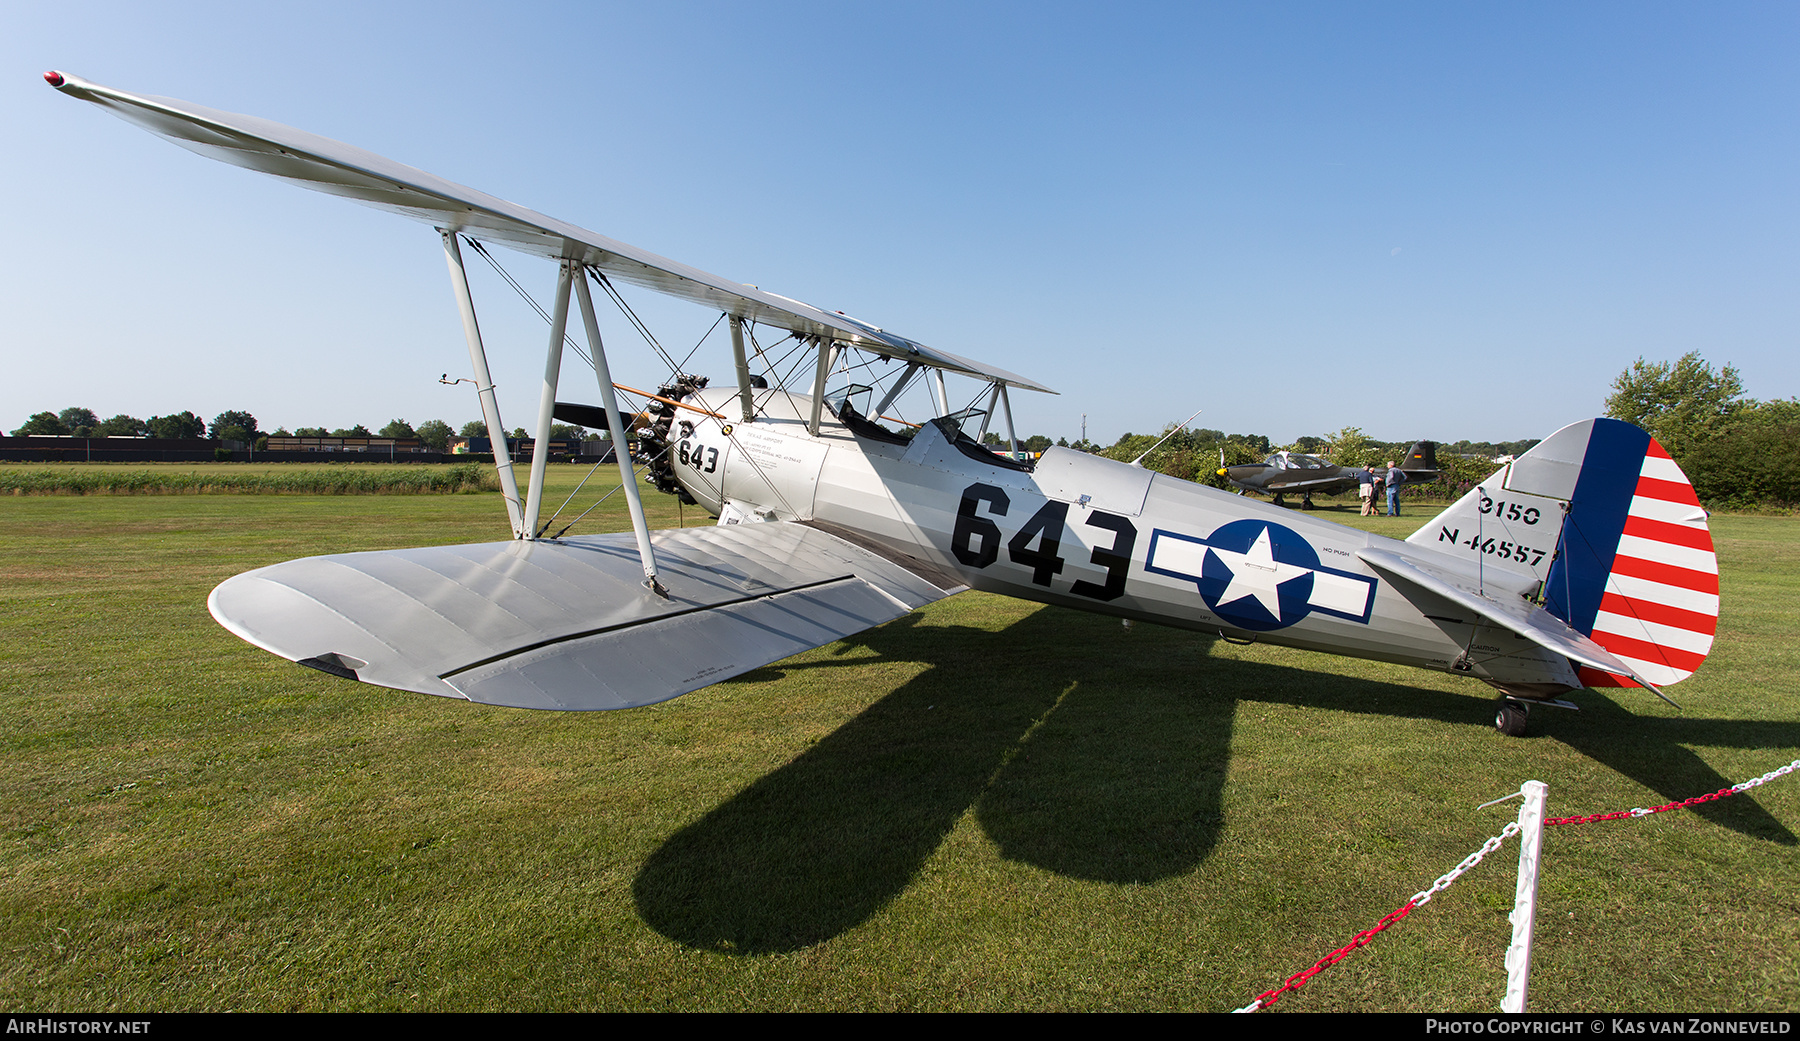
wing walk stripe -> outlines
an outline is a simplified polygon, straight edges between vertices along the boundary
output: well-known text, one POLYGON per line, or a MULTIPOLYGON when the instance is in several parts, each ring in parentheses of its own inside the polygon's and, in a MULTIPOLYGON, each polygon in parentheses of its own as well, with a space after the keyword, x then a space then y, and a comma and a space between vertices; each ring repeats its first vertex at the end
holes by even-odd
POLYGON ((1704 525, 1692 526, 1632 515, 1626 521, 1622 534, 1651 541, 1668 543, 1711 553, 1715 549, 1709 531, 1704 525))
POLYGON ((1650 683, 1660 686, 1676 683, 1692 675, 1692 671, 1673 667, 1660 662, 1637 659, 1625 654, 1616 654, 1619 660, 1631 668, 1634 673, 1650 683))
POLYGON ((1643 621, 1710 635, 1716 633, 1717 616, 1693 611, 1653 601, 1629 597, 1609 591, 1602 595, 1601 612, 1639 619, 1643 621))
POLYGON ((1626 534, 1620 538, 1616 553, 1617 557, 1644 560, 1652 560, 1658 563, 1699 573, 1717 574, 1717 557, 1709 550, 1691 548, 1626 534))
POLYGON ((1686 477, 1675 462, 1667 458, 1658 458, 1647 455, 1644 460, 1640 472, 1641 477, 1670 483, 1688 484, 1686 477))
POLYGON ((1664 480, 1643 476, 1637 482, 1635 494, 1643 497, 1696 506, 1700 504, 1690 483, 1664 480))
POLYGON ((439 674, 440 679, 447 679, 473 669, 549 646, 649 624, 661 623, 679 617, 850 581, 862 581, 856 574, 848 574, 791 587, 768 590, 730 600, 706 603, 656 616, 636 619, 627 622, 585 630, 550 638, 503 651, 439 674))
POLYGON ((1603 610, 1597 616, 1595 626, 1596 640, 1601 632, 1617 636, 1643 640, 1678 651, 1704 656, 1712 648, 1713 634, 1653 623, 1636 617, 1612 614, 1603 610))
POLYGON ((1644 579, 1693 591, 1714 595, 1718 593, 1718 575, 1631 557, 1619 556, 1614 559, 1612 570, 1613 575, 1644 579))
POLYGON ((1640 496, 1634 496, 1628 510, 1628 516, 1690 526, 1705 526, 1705 511, 1696 504, 1685 504, 1640 496))
POLYGON ((1619 676, 1586 666, 1580 666, 1577 671, 1578 677, 1585 686, 1591 688, 1614 687, 1639 687, 1636 682, 1626 677, 1619 676))
POLYGON ((1606 589, 1630 598, 1658 603, 1716 617, 1718 613, 1719 599, 1717 595, 1664 584, 1650 580, 1615 574, 1609 577, 1606 589))
MULTIPOLYGON (((1705 654, 1690 652, 1614 633, 1606 633, 1596 630, 1592 637, 1593 641, 1632 665, 1640 661, 1677 670, 1690 675, 1705 658, 1705 654)), ((1646 676, 1654 681, 1654 677, 1646 676)))

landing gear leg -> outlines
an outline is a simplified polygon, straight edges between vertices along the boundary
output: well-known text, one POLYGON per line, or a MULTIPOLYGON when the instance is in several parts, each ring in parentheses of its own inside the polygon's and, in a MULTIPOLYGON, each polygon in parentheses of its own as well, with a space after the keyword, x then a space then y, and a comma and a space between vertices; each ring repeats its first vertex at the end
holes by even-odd
POLYGON ((1310 493, 1303 495, 1302 506, 1303 510, 1313 510, 1315 507, 1312 501, 1310 493))
POLYGON ((1521 736, 1526 732, 1529 712, 1529 705, 1505 696, 1496 700, 1495 728, 1501 733, 1511 737, 1521 736))

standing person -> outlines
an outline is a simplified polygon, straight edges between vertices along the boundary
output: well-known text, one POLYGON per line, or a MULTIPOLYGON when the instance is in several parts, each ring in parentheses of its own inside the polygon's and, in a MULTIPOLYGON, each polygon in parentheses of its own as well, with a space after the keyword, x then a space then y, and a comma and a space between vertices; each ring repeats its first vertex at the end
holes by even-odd
POLYGON ((1358 492, 1360 503, 1360 516, 1374 516, 1374 492, 1377 481, 1372 464, 1367 464, 1358 472, 1358 492))
POLYGON ((1387 463, 1386 483, 1387 493, 1387 516, 1394 517, 1400 516, 1399 501, 1399 486, 1405 482, 1406 478, 1405 474, 1390 459, 1387 463))

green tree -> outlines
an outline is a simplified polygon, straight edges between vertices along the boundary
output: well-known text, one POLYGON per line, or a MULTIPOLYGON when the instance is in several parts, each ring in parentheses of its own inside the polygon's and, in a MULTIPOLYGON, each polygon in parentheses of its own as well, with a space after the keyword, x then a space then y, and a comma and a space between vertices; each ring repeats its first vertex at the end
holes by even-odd
POLYGON ((1338 466, 1357 467, 1373 462, 1375 443, 1357 427, 1345 427, 1328 438, 1327 455, 1338 466))
POLYGON ((89 409, 77 407, 63 409, 58 418, 71 434, 78 437, 92 437, 100 423, 96 415, 89 409))
POLYGON ((333 430, 329 436, 340 438, 367 438, 375 436, 365 425, 357 424, 350 428, 341 428, 333 430))
POLYGON ((484 421, 473 420, 464 424, 459 431, 460 436, 467 438, 487 437, 487 427, 484 421))
POLYGON ((70 432, 55 413, 46 411, 31 415, 22 427, 12 430, 12 436, 59 436, 66 435, 70 432))
POLYGON ((1728 364, 1716 373, 1698 352, 1690 352, 1674 363, 1648 363, 1641 357, 1613 382, 1613 392, 1606 401, 1606 415, 1644 428, 1678 461, 1728 426, 1732 420, 1750 407, 1738 371, 1728 364))
POLYGON ((426 447, 438 452, 448 451, 448 439, 454 432, 447 423, 435 419, 422 422, 415 431, 416 435, 426 447))
POLYGON ((205 436, 205 422, 189 410, 167 416, 153 417, 147 423, 152 437, 168 439, 198 439, 205 436))
POLYGON ((1790 509, 1800 506, 1800 400, 1757 402, 1737 415, 1729 425, 1687 453, 1681 463, 1702 502, 1723 507, 1777 506, 1790 509))
POLYGON ((142 420, 124 414, 120 414, 101 422, 94 432, 97 437, 136 437, 148 435, 148 425, 142 420))
POLYGON ((378 432, 378 437, 397 439, 410 439, 418 436, 414 428, 403 419, 393 419, 378 432))
POLYGON ((255 417, 246 411, 225 411, 215 417, 211 425, 211 437, 216 440, 230 440, 253 444, 261 434, 255 417))
POLYGON ((316 427, 300 427, 296 429, 293 436, 303 438, 320 438, 332 436, 327 428, 320 426, 316 427))

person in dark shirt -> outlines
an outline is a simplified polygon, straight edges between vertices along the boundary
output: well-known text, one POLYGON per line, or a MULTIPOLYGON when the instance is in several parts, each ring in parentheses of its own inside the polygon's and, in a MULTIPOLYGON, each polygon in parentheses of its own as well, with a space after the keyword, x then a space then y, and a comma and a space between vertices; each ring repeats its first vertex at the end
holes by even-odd
POLYGON ((1380 483, 1371 464, 1366 464, 1358 473, 1360 512, 1362 516, 1375 516, 1375 488, 1380 483))

